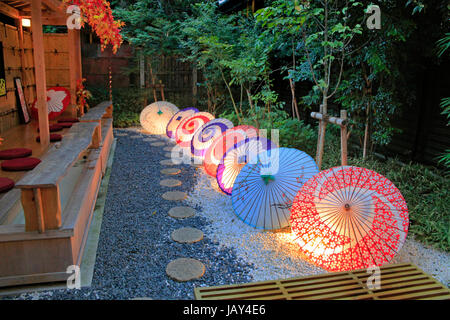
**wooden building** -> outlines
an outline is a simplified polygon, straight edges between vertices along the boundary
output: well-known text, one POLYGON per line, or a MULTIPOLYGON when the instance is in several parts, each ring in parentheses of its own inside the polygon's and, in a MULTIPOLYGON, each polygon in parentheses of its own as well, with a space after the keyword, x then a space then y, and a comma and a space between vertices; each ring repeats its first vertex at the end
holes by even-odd
POLYGON ((40 160, 39 164, 29 171, 8 171, 2 166, 0 177, 14 181, 16 187, 0 194, 0 287, 47 282, 66 281, 68 277, 66 271, 69 266, 80 265, 99 188, 113 140, 112 119, 112 101, 106 101, 93 108, 86 115, 76 107, 76 85, 82 74, 80 39, 80 30, 70 28, 66 34, 43 34, 43 25, 66 25, 68 16, 65 5, 60 0, 1 0, 0 7, 0 41, 3 45, 6 86, 6 96, 0 96, 0 135, 4 140, 0 147, 0 152, 12 148, 27 148, 33 152, 31 156, 40 160), (49 122, 47 100, 47 87, 63 86, 70 91, 71 101, 64 113, 49 122), (18 115, 19 103, 16 96, 14 78, 21 78, 25 100, 29 104, 36 100, 39 118, 26 124, 19 121, 18 115), (71 116, 72 124, 61 131, 62 141, 55 143, 51 142, 50 127, 53 123, 71 116), (32 23, 30 28, 25 27, 24 21, 32 23))

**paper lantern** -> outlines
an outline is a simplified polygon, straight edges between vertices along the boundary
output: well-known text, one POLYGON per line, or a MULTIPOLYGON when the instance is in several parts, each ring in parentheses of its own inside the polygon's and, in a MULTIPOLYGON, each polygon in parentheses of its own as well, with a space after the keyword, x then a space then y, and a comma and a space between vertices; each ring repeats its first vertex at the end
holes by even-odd
POLYGON ((290 211, 292 203, 297 193, 304 183, 319 172, 318 168, 314 160, 307 154, 300 150, 288 148, 273 148, 259 154, 257 158, 258 159, 256 164, 249 163, 242 168, 235 181, 232 192, 232 204, 235 214, 244 222, 258 229, 273 230, 284 228, 289 226, 290 211))
MULTIPOLYGON (((64 112, 64 111, 70 103, 71 98, 70 95, 70 91, 63 87, 53 87, 48 89, 47 90, 47 99, 48 117, 50 120, 54 119, 64 112)), ((36 104, 38 100, 35 100, 32 105, 31 110, 32 116, 34 119, 38 119, 38 110, 36 104)))
POLYGON ((290 220, 293 232, 301 250, 311 262, 329 271, 342 271, 367 268, 373 266, 379 266, 390 261, 401 248, 407 236, 409 222, 407 205, 400 192, 391 181, 376 172, 363 168, 344 166, 333 168, 323 171, 305 183, 295 198, 292 208, 290 220))
POLYGON ((169 138, 174 139, 175 137, 175 132, 180 123, 186 118, 191 116, 200 111, 196 108, 188 107, 190 108, 186 108, 179 111, 174 115, 173 116, 167 125, 166 132, 166 134, 169 138))
POLYGON ((246 140, 240 142, 226 152, 221 162, 218 167, 216 179, 221 190, 227 195, 231 195, 233 188, 234 182, 240 171, 247 163, 256 163, 256 158, 259 153, 267 150, 275 146, 271 141, 263 137, 247 138, 246 140))
POLYGON ((191 141, 191 152, 193 156, 199 160, 195 163, 202 163, 205 155, 206 151, 214 141, 214 140, 218 138, 226 131, 234 126, 230 120, 220 118, 211 120, 203 125, 194 135, 191 141))
POLYGON ((219 138, 215 139, 205 153, 203 166, 204 165, 205 172, 211 176, 216 177, 217 173, 217 167, 221 162, 226 151, 232 148, 238 143, 248 138, 252 138, 258 136, 258 131, 256 127, 245 125, 242 125, 226 130, 219 138))
POLYGON ((151 134, 157 135, 161 135, 166 133, 166 128, 168 123, 175 113, 179 111, 177 107, 173 104, 169 102, 165 101, 160 101, 152 103, 143 109, 140 115, 140 122, 145 131, 151 134))
POLYGON ((206 123, 215 118, 210 113, 204 112, 198 112, 191 116, 182 120, 176 130, 175 135, 175 140, 177 144, 181 147, 190 147, 191 141, 196 131, 202 127, 206 123))

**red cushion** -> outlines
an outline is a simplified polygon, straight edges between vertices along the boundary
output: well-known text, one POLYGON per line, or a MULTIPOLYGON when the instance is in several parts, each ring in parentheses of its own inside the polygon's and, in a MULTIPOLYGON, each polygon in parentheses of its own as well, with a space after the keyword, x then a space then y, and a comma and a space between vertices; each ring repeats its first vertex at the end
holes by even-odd
POLYGON ((30 157, 28 158, 21 158, 3 161, 1 165, 2 169, 6 171, 20 171, 31 170, 37 166, 41 161, 40 159, 30 157))
POLYGON ((68 128, 72 127, 73 123, 71 122, 59 122, 61 123, 57 123, 64 128, 68 128))
POLYGON ((62 118, 58 120, 58 123, 67 122, 72 122, 70 123, 79 122, 79 119, 77 118, 62 118))
POLYGON ((0 193, 9 191, 10 190, 13 188, 15 184, 14 181, 8 178, 1 178, 0 176, 0 193))
POLYGON ((32 154, 32 150, 31 149, 23 148, 12 148, 14 149, 9 149, 0 151, 0 160, 6 160, 18 158, 22 158, 30 156, 32 154))
MULTIPOLYGON (((59 124, 53 124, 49 125, 49 131, 52 132, 61 131, 63 128, 63 126, 59 124)), ((38 129, 38 133, 40 131, 39 127, 38 129)))
MULTIPOLYGON (((61 141, 62 139, 62 135, 58 134, 50 134, 50 141, 52 142, 61 141)), ((40 142, 40 137, 39 135, 36 139, 37 142, 40 142)))

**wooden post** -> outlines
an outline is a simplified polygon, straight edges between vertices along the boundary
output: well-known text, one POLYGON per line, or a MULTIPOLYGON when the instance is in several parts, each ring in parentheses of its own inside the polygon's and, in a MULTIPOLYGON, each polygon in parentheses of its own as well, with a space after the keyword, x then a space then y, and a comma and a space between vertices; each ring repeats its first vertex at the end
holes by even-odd
MULTIPOLYGON (((78 74, 76 65, 78 61, 75 45, 76 39, 76 31, 78 30, 72 29, 68 29, 68 37, 69 71, 70 90, 71 98, 71 103, 73 106, 77 106, 76 87, 78 74)), ((75 109, 76 112, 76 108, 75 109)))
POLYGON ((198 78, 198 74, 197 67, 194 67, 192 73, 192 86, 193 104, 194 108, 197 104, 197 98, 198 90, 197 86, 198 78))
POLYGON ((139 55, 139 62, 140 80, 140 87, 141 89, 145 87, 145 65, 144 56, 142 50, 140 50, 139 55))
POLYGON ((345 121, 343 125, 341 125, 341 165, 345 167, 348 163, 347 141, 347 110, 341 110, 340 113, 340 118, 345 121))
POLYGON ((35 70, 36 91, 37 99, 36 106, 37 104, 39 118, 40 138, 40 143, 45 147, 49 145, 50 139, 48 113, 46 86, 46 78, 44 46, 43 36, 42 15, 41 11, 42 9, 42 0, 32 0, 31 5, 31 13, 32 21, 31 19, 33 46, 33 51, 35 70))
MULTIPOLYGON (((316 160, 319 170, 321 169, 322 160, 323 156, 322 151, 324 147, 320 148, 320 144, 324 145, 325 141, 325 130, 328 123, 340 126, 341 130, 341 162, 342 166, 347 165, 347 126, 348 122, 346 110, 341 110, 340 118, 330 116, 321 112, 316 112, 311 112, 311 117, 319 121, 319 141, 317 151, 316 160)), ((321 106, 321 111, 324 109, 321 106)))

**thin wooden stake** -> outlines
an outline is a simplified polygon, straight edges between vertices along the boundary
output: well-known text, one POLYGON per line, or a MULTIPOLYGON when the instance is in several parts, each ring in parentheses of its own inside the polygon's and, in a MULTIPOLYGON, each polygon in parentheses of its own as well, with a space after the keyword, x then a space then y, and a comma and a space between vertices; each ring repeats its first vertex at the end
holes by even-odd
POLYGON ((341 126, 341 162, 342 166, 346 166, 348 163, 347 141, 347 126, 346 122, 347 118, 347 110, 341 110, 340 114, 340 118, 344 120, 345 120, 345 124, 341 126))

